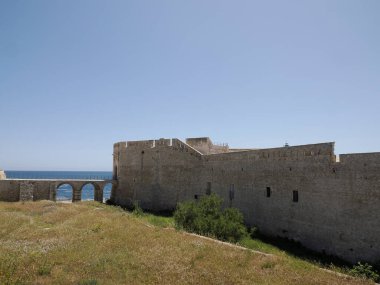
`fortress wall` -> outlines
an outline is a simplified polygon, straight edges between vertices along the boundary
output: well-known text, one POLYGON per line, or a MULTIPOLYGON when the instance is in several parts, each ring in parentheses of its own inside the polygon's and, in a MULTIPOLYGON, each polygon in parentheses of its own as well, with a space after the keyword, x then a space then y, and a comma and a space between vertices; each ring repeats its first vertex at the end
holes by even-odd
POLYGON ((197 150, 203 154, 209 154, 212 147, 212 143, 210 139, 208 137, 204 137, 202 138, 188 138, 186 139, 186 143, 197 150))
MULTIPOLYGON (((221 178, 215 178, 213 184, 230 185, 225 179, 230 178, 233 170, 223 165, 223 161, 236 161, 236 168, 240 171, 244 159, 248 159, 246 169, 251 167, 252 161, 261 160, 266 162, 270 160, 313 159, 324 159, 330 162, 334 144, 322 144, 300 147, 292 147, 285 150, 274 149, 262 151, 258 150, 203 156, 196 149, 177 139, 165 140, 120 143, 116 144, 114 150, 115 164, 118 168, 118 190, 114 200, 117 204, 126 205, 134 200, 138 200, 147 208, 165 209, 164 204, 169 208, 174 208, 177 202, 186 199, 193 199, 205 193, 209 180, 207 173, 211 171, 204 166, 213 162, 215 165, 215 171, 221 174, 221 178)), ((238 172, 243 178, 247 176, 246 172, 242 174, 238 172)))
POLYGON ((113 179, 117 179, 120 175, 122 166, 123 167, 125 167, 125 157, 123 157, 126 151, 126 146, 127 148, 126 142, 120 142, 114 144, 113 157, 113 179))
POLYGON ((14 202, 18 201, 35 200, 33 201, 46 199, 46 200, 50 199, 50 182, 46 181, 26 180, 18 181, 20 180, 0 180, 0 201, 14 202))
POLYGON ((171 210, 181 201, 198 199, 209 192, 215 192, 224 199, 224 206, 233 206, 242 210, 247 225, 256 225, 264 234, 288 238, 301 242, 304 246, 322 252, 339 256, 353 262, 360 260, 376 262, 380 257, 380 154, 368 154, 341 155, 340 162, 336 162, 333 143, 278 148, 205 155, 200 155, 198 151, 177 139, 173 139, 171 143, 153 144, 128 144, 119 155, 121 169, 118 178, 117 202, 122 205, 137 199, 143 208, 153 210, 171 210), (293 202, 293 191, 298 191, 298 202, 293 202), (267 197, 267 187, 270 187, 270 197, 267 197))
POLYGON ((341 154, 340 157, 340 161, 341 163, 355 165, 355 167, 364 167, 374 165, 379 165, 380 163, 380 152, 376 152, 378 153, 367 153, 347 154, 341 154))
POLYGON ((134 200, 139 202, 142 207, 153 210, 163 210, 174 209, 178 201, 182 197, 186 197, 186 192, 192 189, 191 177, 196 174, 195 165, 199 164, 201 160, 201 154, 197 151, 179 140, 173 139, 171 142, 162 140, 158 141, 153 145, 139 144, 128 145, 119 155, 119 165, 121 173, 118 178, 118 191, 115 191, 115 202, 122 205, 130 205, 134 200))
MULTIPOLYGON (((127 146, 126 142, 120 142, 115 144, 114 145, 114 151, 113 155, 114 159, 113 171, 114 175, 116 173, 119 185, 117 191, 113 191, 113 197, 111 197, 112 201, 113 201, 117 204, 121 205, 125 205, 124 201, 127 197, 128 193, 127 194, 128 185, 126 179, 128 178, 124 174, 126 171, 128 161, 126 155, 127 146)), ((134 149, 137 147, 129 147, 134 149)))
MULTIPOLYGON (((223 198, 226 206, 233 206, 239 208, 243 213, 247 224, 257 225, 260 230, 268 235, 285 237, 299 241, 306 246, 312 249, 342 257, 350 261, 365 260, 374 262, 380 259, 380 206, 380 170, 378 165, 361 170, 351 164, 335 163, 329 150, 333 145, 322 146, 322 150, 319 155, 308 156, 311 147, 302 147, 295 150, 289 149, 284 153, 293 152, 293 156, 282 157, 281 153, 276 153, 278 159, 273 159, 273 151, 266 150, 209 156, 205 158, 203 177, 198 180, 205 190, 207 183, 211 182, 212 190, 223 198), (299 201, 293 202, 293 190, 298 191, 299 201), (266 187, 270 187, 271 197, 266 197, 266 187), (233 199, 230 199, 230 189, 234 189, 233 199)), ((370 159, 365 158, 366 161, 374 161, 370 159)))
POLYGON ((120 144, 122 143, 115 143, 113 146, 113 166, 112 175, 113 179, 116 179, 118 175, 119 161, 119 152, 120 144))
POLYGON ((224 153, 229 151, 229 147, 228 146, 224 146, 214 145, 210 139, 211 138, 205 137, 201 137, 203 138, 188 138, 186 139, 186 143, 197 150, 203 154, 211 154, 224 153))
POLYGON ((212 147, 210 149, 210 154, 214 154, 223 153, 229 152, 230 150, 228 146, 220 145, 212 145, 212 147))
POLYGON ((335 161, 334 148, 334 143, 324 143, 320 144, 313 144, 300 146, 286 147, 266 149, 261 149, 247 150, 237 151, 225 153, 213 154, 206 156, 206 160, 214 160, 218 161, 222 160, 235 159, 239 160, 244 157, 248 154, 251 159, 256 160, 269 160, 267 161, 291 160, 295 161, 300 160, 304 160, 309 158, 313 159, 326 159, 330 160, 335 161))
POLYGON ((201 152, 190 145, 187 144, 177 139, 172 139, 172 146, 174 150, 178 150, 179 151, 188 153, 197 157, 200 158, 202 157, 202 153, 201 152))
MULTIPOLYGON (((137 147, 135 148, 142 147, 153 147, 153 145, 155 141, 156 140, 146 140, 142 141, 131 141, 125 142, 127 146, 128 147, 132 148, 133 147, 137 147)), ((121 143, 123 143, 122 141, 121 143)))
POLYGON ((33 199, 34 201, 39 200, 49 200, 51 195, 50 194, 51 191, 49 190, 51 189, 50 185, 52 184, 51 182, 43 181, 38 181, 34 182, 34 186, 35 185, 33 193, 33 199))
POLYGON ((346 230, 341 238, 345 244, 351 245, 350 253, 353 258, 359 255, 365 257, 374 262, 380 260, 380 186, 380 153, 374 153, 372 154, 347 154, 341 155, 341 162, 336 164, 335 171, 338 180, 339 180, 337 188, 341 190, 344 204, 339 210, 339 215, 341 223, 346 230))
POLYGON ((0 201, 13 202, 19 201, 19 196, 20 198, 19 191, 19 184, 16 182, 9 180, 0 180, 0 201))

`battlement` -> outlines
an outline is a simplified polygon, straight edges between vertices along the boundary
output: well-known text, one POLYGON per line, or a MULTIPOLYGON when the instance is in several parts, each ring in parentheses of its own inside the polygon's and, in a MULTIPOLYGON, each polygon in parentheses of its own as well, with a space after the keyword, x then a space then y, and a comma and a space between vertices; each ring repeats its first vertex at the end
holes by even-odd
POLYGON ((114 147, 118 148, 122 147, 123 148, 140 148, 138 149, 145 148, 153 148, 159 146, 171 146, 172 144, 172 139, 171 139, 159 138, 161 139, 153 140, 148 140, 134 141, 130 141, 120 142, 115 144, 114 147))
POLYGON ((362 153, 346 154, 342 154, 338 157, 340 157, 340 162, 343 164, 361 164, 366 166, 372 164, 370 165, 375 164, 380 165, 380 152, 375 152, 371 153, 362 153))
POLYGON ((178 139, 173 139, 172 142, 172 146, 176 148, 178 148, 182 150, 190 153, 196 155, 194 156, 201 157, 202 155, 202 153, 198 150, 190 145, 178 139))
POLYGON ((186 141, 187 144, 196 149, 203 154, 208 155, 206 154, 211 154, 224 153, 229 152, 229 148, 228 144, 224 144, 220 145, 214 144, 213 143, 209 137, 201 137, 197 138, 187 138, 186 141))
POLYGON ((197 138, 186 138, 186 143, 192 146, 202 145, 206 145, 210 146, 213 145, 211 139, 208 137, 201 137, 197 138))
POLYGON ((307 145, 291 146, 263 149, 234 149, 228 152, 222 153, 213 154, 209 154, 205 156, 207 160, 212 161, 219 161, 231 159, 240 159, 247 158, 254 161, 265 161, 269 162, 274 161, 289 161, 312 160, 319 160, 335 162, 336 160, 334 152, 334 142, 326 142, 328 143, 311 144, 307 145))
POLYGON ((125 152, 128 149, 133 152, 135 149, 137 154, 141 152, 141 151, 158 148, 166 147, 173 150, 177 150, 181 152, 185 152, 196 157, 201 158, 202 154, 200 151, 188 144, 176 138, 167 139, 163 138, 159 138, 161 139, 153 140, 131 141, 120 142, 114 144, 114 160, 116 157, 116 161, 113 162, 117 164, 117 161, 121 152, 125 152))
POLYGON ((155 143, 155 140, 143 140, 141 141, 127 141, 126 143, 126 147, 128 148, 132 147, 133 148, 147 148, 154 147, 155 143))
MULTIPOLYGON (((334 153, 334 147, 335 143, 331 142, 293 146, 287 146, 275 148, 259 149, 230 149, 227 144, 221 145, 214 145, 209 137, 201 137, 197 138, 187 138, 186 143, 176 138, 168 139, 162 138, 154 140, 130 141, 116 143, 114 146, 114 153, 117 153, 127 148, 134 149, 141 151, 147 149, 161 147, 168 147, 189 152, 200 157, 207 157, 207 159, 216 160, 223 160, 230 156, 235 157, 248 156, 254 160, 298 160, 314 158, 315 159, 327 159, 333 162, 336 162, 336 157, 334 153)), ((343 159, 345 160, 348 155, 343 155, 343 159)))

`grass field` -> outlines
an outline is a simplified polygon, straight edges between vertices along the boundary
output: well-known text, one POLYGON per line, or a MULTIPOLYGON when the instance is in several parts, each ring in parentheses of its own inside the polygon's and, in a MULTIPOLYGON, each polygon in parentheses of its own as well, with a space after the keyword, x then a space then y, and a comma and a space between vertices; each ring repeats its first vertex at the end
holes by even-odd
POLYGON ((245 245, 272 254, 263 255, 174 230, 171 218, 148 215, 136 216, 119 208, 93 202, 85 202, 70 204, 41 201, 24 203, 0 203, 0 284, 371 284, 371 281, 342 276, 321 270, 311 263, 297 258, 271 245, 252 239, 244 241, 245 245))

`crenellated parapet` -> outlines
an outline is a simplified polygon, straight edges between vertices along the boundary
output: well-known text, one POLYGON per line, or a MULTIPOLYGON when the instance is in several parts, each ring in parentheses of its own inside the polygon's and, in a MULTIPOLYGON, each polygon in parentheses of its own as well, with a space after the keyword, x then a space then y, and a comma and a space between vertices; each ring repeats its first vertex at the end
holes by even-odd
POLYGON ((268 163, 272 162, 274 163, 277 161, 298 161, 323 160, 329 162, 335 162, 336 160, 334 152, 334 142, 329 142, 327 143, 314 144, 295 146, 289 146, 276 148, 260 149, 251 149, 235 150, 231 152, 212 154, 208 155, 207 159, 211 161, 217 161, 233 159, 241 159, 246 158, 252 161, 267 161, 268 163))
POLYGON ((187 144, 196 149, 200 152, 205 155, 212 154, 225 153, 230 152, 228 144, 224 144, 218 145, 213 143, 209 137, 201 137, 199 138, 187 138, 186 141, 187 144))
POLYGON ((350 164, 354 166, 368 166, 375 165, 380 166, 380 152, 375 152, 377 153, 362 153, 346 154, 342 154, 338 157, 341 159, 339 159, 342 164, 350 164))
POLYGON ((169 139, 161 138, 162 139, 153 140, 131 141, 119 142, 114 144, 114 163, 118 164, 122 158, 122 155, 128 151, 131 153, 135 152, 138 153, 144 151, 156 151, 160 149, 165 149, 187 153, 188 153, 199 158, 203 155, 199 150, 188 144, 176 138, 169 139))

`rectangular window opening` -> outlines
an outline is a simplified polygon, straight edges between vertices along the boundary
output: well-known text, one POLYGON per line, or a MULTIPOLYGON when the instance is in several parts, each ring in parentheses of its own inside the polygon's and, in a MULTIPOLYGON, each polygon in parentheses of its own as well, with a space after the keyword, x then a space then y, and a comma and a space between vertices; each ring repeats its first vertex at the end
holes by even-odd
POLYGON ((298 196, 298 192, 299 191, 295 190, 293 192, 293 202, 298 202, 299 198, 298 196))
POLYGON ((268 199, 271 195, 271 188, 270 187, 266 187, 266 197, 268 197, 268 199))

